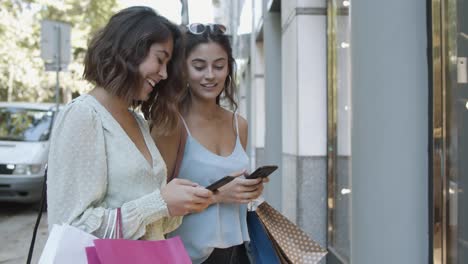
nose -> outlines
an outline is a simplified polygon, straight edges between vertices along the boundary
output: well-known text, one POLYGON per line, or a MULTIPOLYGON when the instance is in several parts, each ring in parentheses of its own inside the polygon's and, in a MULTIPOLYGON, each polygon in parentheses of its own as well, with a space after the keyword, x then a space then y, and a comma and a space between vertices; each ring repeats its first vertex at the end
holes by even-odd
POLYGON ((159 75, 160 75, 162 80, 163 80, 167 79, 168 75, 167 70, 167 64, 163 64, 163 66, 162 64, 159 71, 159 75))
POLYGON ((205 78, 208 79, 213 79, 214 77, 214 75, 212 67, 207 67, 207 71, 205 75, 205 78))

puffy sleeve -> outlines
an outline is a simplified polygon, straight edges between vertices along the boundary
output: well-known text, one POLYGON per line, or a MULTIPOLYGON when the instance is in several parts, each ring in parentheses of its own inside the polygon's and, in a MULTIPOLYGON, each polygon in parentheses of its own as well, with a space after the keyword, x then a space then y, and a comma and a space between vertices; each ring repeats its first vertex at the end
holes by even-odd
MULTIPOLYGON (((110 219, 113 219, 115 212, 114 208, 106 208, 103 203, 107 190, 107 163, 104 133, 100 117, 94 108, 80 101, 69 104, 61 110, 54 123, 50 146, 48 164, 47 194, 48 210, 48 219, 49 229, 54 224, 66 223, 103 238, 110 219)), ((121 207, 124 238, 137 239, 145 234, 147 225, 155 221, 160 220, 168 216, 167 206, 159 191, 158 189, 138 199, 126 202, 121 207)))
POLYGON ((175 217, 168 217, 164 218, 163 225, 163 230, 164 234, 170 233, 171 232, 178 228, 181 225, 183 218, 182 216, 179 216, 175 217))

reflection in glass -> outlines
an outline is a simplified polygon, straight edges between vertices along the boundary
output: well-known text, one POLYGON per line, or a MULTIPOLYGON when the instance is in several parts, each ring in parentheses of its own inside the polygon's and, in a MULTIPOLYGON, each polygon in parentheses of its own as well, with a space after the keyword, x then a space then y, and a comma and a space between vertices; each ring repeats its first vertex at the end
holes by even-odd
POLYGON ((329 195, 328 212, 329 216, 328 237, 328 246, 335 259, 341 263, 349 263, 350 259, 350 207, 352 190, 350 185, 351 181, 351 113, 350 58, 350 32, 349 9, 350 1, 336 0, 330 0, 328 7, 328 64, 329 62, 328 75, 329 84, 328 91, 328 105, 329 103, 328 116, 329 129, 328 138, 329 145, 328 164, 328 187, 329 195))
POLYGON ((0 107, 0 140, 11 141, 44 141, 48 140, 50 133, 53 113, 50 111, 46 111, 20 108, 0 107))
POLYGON ((468 156, 468 113, 466 110, 466 103, 468 99, 468 84, 458 83, 458 78, 457 66, 458 58, 463 58, 468 56, 468 42, 461 33, 468 32, 468 21, 464 18, 468 12, 468 5, 466 1, 458 0, 446 0, 444 14, 445 32, 447 47, 443 55, 447 58, 445 68, 446 73, 447 127, 447 165, 448 188, 449 190, 448 199, 449 201, 446 226, 447 226, 447 263, 468 263, 468 163, 464 161, 468 156))
POLYGON ((434 233, 442 232, 442 240, 435 236, 434 247, 434 257, 435 263, 453 264, 468 263, 468 162, 465 161, 468 156, 468 84, 463 79, 464 69, 460 69, 459 61, 468 57, 468 40, 464 37, 468 31, 468 21, 466 17, 468 10, 468 2, 461 0, 440 0, 441 11, 442 45, 441 51, 442 61, 442 68, 440 73, 436 73, 442 75, 442 86, 445 97, 441 110, 445 118, 445 150, 442 156, 447 165, 442 170, 442 176, 444 180, 441 184, 436 183, 446 194, 442 207, 435 205, 435 213, 440 207, 446 217, 442 217, 442 226, 435 225, 434 233))

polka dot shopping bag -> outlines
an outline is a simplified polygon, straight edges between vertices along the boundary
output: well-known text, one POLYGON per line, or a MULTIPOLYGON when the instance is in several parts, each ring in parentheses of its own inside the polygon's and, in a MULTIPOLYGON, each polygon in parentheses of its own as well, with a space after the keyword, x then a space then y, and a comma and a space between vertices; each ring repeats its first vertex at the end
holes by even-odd
POLYGON ((282 263, 305 264, 317 264, 328 252, 319 245, 319 244, 311 239, 305 232, 275 209, 266 202, 263 202, 257 207, 256 212, 258 216, 265 228, 275 248, 276 252, 282 263))

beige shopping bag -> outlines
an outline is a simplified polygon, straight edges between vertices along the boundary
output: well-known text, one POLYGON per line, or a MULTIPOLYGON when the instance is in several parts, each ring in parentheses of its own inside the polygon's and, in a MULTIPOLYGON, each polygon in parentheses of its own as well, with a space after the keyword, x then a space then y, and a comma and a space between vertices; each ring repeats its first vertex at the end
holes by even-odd
POLYGON ((314 241, 301 229, 272 207, 266 202, 264 202, 257 207, 256 212, 266 229, 273 243, 282 263, 305 264, 317 264, 327 253, 327 251, 321 247, 318 243, 314 241))

